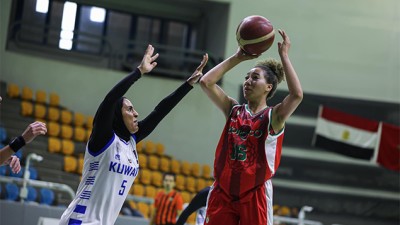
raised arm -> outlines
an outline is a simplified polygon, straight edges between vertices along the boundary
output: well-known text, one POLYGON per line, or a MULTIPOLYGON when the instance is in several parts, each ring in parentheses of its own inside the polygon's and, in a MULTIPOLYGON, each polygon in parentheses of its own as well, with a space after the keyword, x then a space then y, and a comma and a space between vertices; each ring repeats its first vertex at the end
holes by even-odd
POLYGON ((19 159, 11 156, 18 151, 18 150, 24 146, 29 143, 39 135, 44 135, 47 131, 46 124, 38 121, 36 121, 27 126, 27 127, 21 136, 19 136, 11 141, 10 144, 4 147, 0 150, 0 165, 5 164, 9 164, 12 169, 13 172, 15 173, 19 172, 20 167, 19 164, 19 159))
POLYGON ((112 129, 114 115, 114 111, 118 101, 128 90, 141 76, 141 75, 149 72, 158 64, 154 61, 159 57, 158 53, 153 56, 154 50, 153 46, 148 45, 141 63, 137 68, 137 69, 124 78, 114 86, 111 90, 105 97, 98 109, 94 118, 93 130, 88 145, 89 149, 92 153, 96 153, 100 151, 108 142, 112 138, 113 134, 113 127, 112 129))
POLYGON ((303 98, 303 93, 301 85, 296 72, 293 67, 289 58, 288 54, 290 46, 290 40, 286 33, 282 30, 278 30, 284 41, 278 43, 278 49, 281 60, 284 70, 286 76, 286 80, 289 92, 282 102, 275 106, 272 115, 272 126, 275 130, 279 130, 283 128, 285 122, 291 115, 295 110, 301 102, 303 98))
POLYGON ((248 55, 240 48, 238 48, 237 52, 233 55, 217 65, 209 71, 201 78, 200 83, 203 90, 215 105, 222 111, 226 118, 228 117, 232 106, 238 102, 226 94, 221 87, 217 85, 217 82, 230 70, 241 62, 246 60, 253 59, 259 56, 252 56, 248 55))
POLYGON ((205 54, 200 64, 189 78, 179 87, 172 93, 163 99, 154 109, 147 117, 139 122, 139 131, 135 134, 137 143, 142 140, 150 134, 167 114, 177 105, 190 90, 192 90, 193 86, 200 78, 202 74, 202 71, 207 63, 209 55, 205 54))

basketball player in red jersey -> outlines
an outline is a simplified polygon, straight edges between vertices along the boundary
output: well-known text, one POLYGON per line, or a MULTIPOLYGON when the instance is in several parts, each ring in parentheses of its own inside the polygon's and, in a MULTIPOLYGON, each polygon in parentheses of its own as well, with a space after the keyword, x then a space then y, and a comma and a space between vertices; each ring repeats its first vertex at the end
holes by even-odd
POLYGON ((214 174, 215 182, 211 188, 208 197, 205 225, 236 225, 241 224, 262 225, 273 225, 272 185, 271 180, 278 167, 280 161, 285 122, 302 101, 303 95, 301 84, 288 56, 290 45, 289 36, 282 30, 278 31, 284 41, 278 43, 278 49, 281 61, 270 59, 258 63, 244 76, 243 91, 247 104, 239 105, 237 101, 229 96, 216 84, 222 77, 226 73, 241 62, 259 57, 247 55, 240 47, 236 53, 213 68, 202 77, 200 82, 202 88, 210 98, 223 113, 227 120, 216 150, 214 165, 214 174), (271 98, 275 92, 278 84, 282 81, 286 77, 289 93, 282 102, 274 106, 267 106, 267 99, 271 98))

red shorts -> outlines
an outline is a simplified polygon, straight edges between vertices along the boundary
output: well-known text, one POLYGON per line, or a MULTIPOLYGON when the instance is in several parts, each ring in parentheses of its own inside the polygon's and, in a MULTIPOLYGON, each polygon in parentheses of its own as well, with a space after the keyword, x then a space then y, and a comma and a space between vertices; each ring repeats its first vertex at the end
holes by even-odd
POLYGON ((206 217, 204 225, 238 225, 240 224, 245 225, 249 224, 254 225, 273 225, 272 192, 272 186, 271 181, 267 181, 266 183, 255 191, 249 199, 249 201, 243 202, 229 200, 230 198, 225 192, 218 188, 211 188, 208 196, 206 217))

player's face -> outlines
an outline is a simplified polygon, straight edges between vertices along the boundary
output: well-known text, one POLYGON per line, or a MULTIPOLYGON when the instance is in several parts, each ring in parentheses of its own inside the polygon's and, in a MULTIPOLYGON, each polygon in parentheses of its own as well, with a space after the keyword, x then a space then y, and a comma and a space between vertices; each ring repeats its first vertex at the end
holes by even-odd
POLYGON ((267 83, 264 75, 265 75, 266 72, 262 69, 257 67, 252 69, 246 74, 245 80, 243 84, 243 89, 244 97, 245 97, 247 101, 254 101, 265 100, 269 92, 272 88, 272 85, 267 83))
POLYGON ((164 188, 168 190, 172 190, 175 186, 175 181, 174 176, 170 175, 166 175, 164 178, 163 182, 164 186, 164 188))
POLYGON ((138 121, 137 119, 139 115, 134 109, 132 104, 129 100, 125 98, 123 101, 122 108, 122 115, 125 126, 126 126, 130 133, 136 133, 139 129, 138 125, 138 121))

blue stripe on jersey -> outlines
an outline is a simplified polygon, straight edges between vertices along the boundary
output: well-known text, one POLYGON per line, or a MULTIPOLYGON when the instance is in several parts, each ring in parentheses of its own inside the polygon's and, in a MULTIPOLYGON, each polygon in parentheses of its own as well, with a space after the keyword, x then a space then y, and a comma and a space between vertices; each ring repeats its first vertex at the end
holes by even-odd
POLYGON ((86 208, 86 206, 82 205, 76 205, 75 210, 74 208, 74 212, 82 214, 85 214, 86 208))
POLYGON ((96 162, 90 163, 89 170, 89 171, 98 170, 99 168, 99 162, 98 161, 96 162))
POLYGON ((105 151, 112 143, 114 141, 116 134, 115 136, 115 132, 113 136, 106 145, 98 152, 93 152, 89 150, 91 149, 88 149, 88 151, 91 155, 95 157, 99 155, 105 151))
POLYGON ((68 225, 81 225, 82 223, 82 221, 80 220, 73 219, 69 219, 68 225))
POLYGON ((81 199, 88 199, 86 200, 90 199, 91 193, 91 191, 83 191, 83 192, 80 196, 81 199))
POLYGON ((95 176, 89 176, 86 180, 85 184, 88 185, 93 185, 95 180, 95 176))

